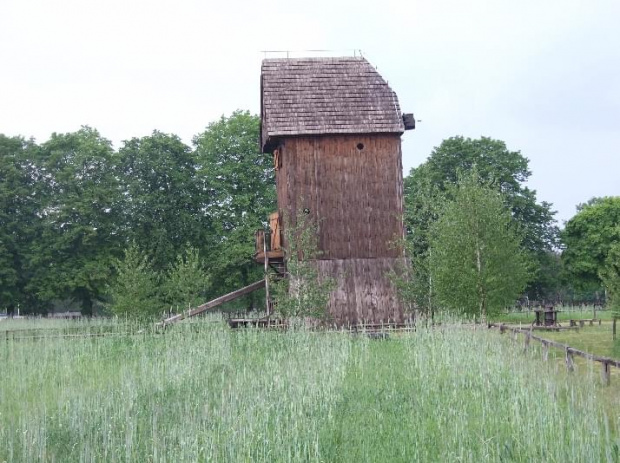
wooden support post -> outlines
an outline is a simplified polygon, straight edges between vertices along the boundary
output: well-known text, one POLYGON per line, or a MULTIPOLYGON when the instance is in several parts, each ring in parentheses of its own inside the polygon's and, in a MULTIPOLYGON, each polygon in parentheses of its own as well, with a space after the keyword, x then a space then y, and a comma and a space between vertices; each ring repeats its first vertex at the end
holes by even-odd
POLYGON ((515 329, 513 332, 513 337, 514 341, 517 341, 518 337, 518 333, 515 329))
POLYGON ((527 331, 525 334, 524 347, 524 353, 527 353, 530 343, 531 337, 531 331, 527 331))
POLYGON ((574 360, 573 353, 569 347, 568 346, 565 350, 565 360, 567 369, 570 373, 574 371, 574 360))
POLYGON ((269 281, 268 268, 268 257, 266 244, 266 240, 263 239, 264 262, 265 284, 265 291, 266 305, 267 317, 270 317, 271 313, 270 306, 269 281))
POLYGON ((236 299, 244 295, 262 288, 265 286, 265 280, 261 280, 247 286, 232 292, 208 302, 190 310, 187 312, 176 315, 167 319, 160 323, 160 325, 164 325, 177 322, 187 318, 192 317, 214 308, 222 304, 236 299))
POLYGON ((546 361, 548 360, 549 349, 549 345, 546 341, 542 341, 542 352, 543 360, 546 361))
POLYGON ((594 304, 593 307, 593 319, 596 319, 596 304, 594 304))
POLYGON ((610 384, 610 364, 607 362, 601 362, 602 369, 601 370, 601 376, 603 384, 607 386, 610 384))

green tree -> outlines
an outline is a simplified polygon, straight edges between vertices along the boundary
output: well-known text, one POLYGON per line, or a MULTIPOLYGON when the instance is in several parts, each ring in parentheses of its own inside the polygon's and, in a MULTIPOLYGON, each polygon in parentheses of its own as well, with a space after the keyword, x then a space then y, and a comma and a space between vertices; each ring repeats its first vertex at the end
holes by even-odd
POLYGON ((459 182, 451 195, 454 199, 445 203, 438 219, 432 224, 430 245, 432 252, 429 258, 431 272, 438 301, 448 309, 480 317, 483 321, 504 307, 513 303, 521 294, 531 275, 531 263, 521 247, 521 236, 517 233, 513 219, 506 209, 502 195, 493 187, 481 185, 475 172, 459 182))
POLYGON ((152 319, 160 315, 166 307, 161 300, 160 285, 160 278, 157 272, 153 270, 150 260, 134 243, 125 250, 123 259, 116 259, 113 264, 116 276, 107 289, 107 294, 109 299, 108 306, 111 312, 118 316, 136 319, 152 319))
MULTIPOLYGON (((557 243, 558 230, 550 204, 546 202, 538 203, 535 191, 523 186, 531 174, 528 167, 528 160, 518 151, 509 151, 504 142, 485 137, 473 139, 458 136, 444 140, 439 147, 435 148, 426 162, 411 171, 404 181, 405 213, 405 221, 415 256, 423 256, 427 253, 429 242, 429 231, 437 216, 435 205, 445 199, 451 199, 454 190, 450 187, 457 183, 460 173, 468 172, 476 168, 480 182, 501 193, 502 199, 522 231, 523 246, 532 254, 537 262, 536 268, 540 269, 548 263, 548 253, 553 251, 557 243)), ((555 286, 555 282, 548 282, 540 272, 541 280, 534 279, 529 289, 532 297, 539 298, 552 291, 547 285, 555 286)))
POLYGON ((104 138, 94 129, 85 126, 77 132, 64 134, 52 134, 50 140, 41 145, 34 169, 38 178, 36 190, 43 224, 41 234, 32 244, 28 261, 31 274, 28 289, 46 301, 69 298, 79 301, 84 314, 91 315, 94 302, 101 299, 106 283, 111 274, 113 257, 119 255, 122 248, 117 231, 117 220, 119 209, 119 198, 116 179, 113 169, 113 149, 110 141, 104 138))
MULTIPOLYGON (((214 290, 213 297, 249 284, 262 277, 262 269, 253 261, 255 230, 266 224, 268 213, 275 211, 275 185, 272 161, 269 155, 260 153, 258 145, 260 119, 246 111, 237 111, 228 117, 222 117, 208 126, 205 131, 194 138, 195 151, 199 169, 198 173, 204 198, 204 211, 212 221, 209 239, 209 259, 208 264, 214 290)), ((263 299, 250 294, 243 303, 250 307, 262 303, 263 299)))
MULTIPOLYGON (((616 241, 611 245, 603 267, 599 272, 599 276, 605 289, 606 295, 606 305, 608 309, 612 311, 613 319, 613 339, 616 340, 616 328, 617 320, 620 316, 620 241, 616 241)), ((620 225, 617 231, 620 235, 620 225)))
POLYGON ((120 149, 117 165, 117 175, 121 180, 123 204, 123 213, 121 223, 121 232, 127 242, 134 242, 143 253, 148 253, 151 258, 154 269, 159 272, 166 270, 185 249, 188 244, 200 249, 204 249, 205 230, 209 227, 208 218, 204 213, 202 196, 196 176, 196 160, 190 148, 181 141, 179 137, 155 131, 149 136, 127 140, 120 149))
MULTIPOLYGON (((407 266, 390 273, 390 279, 397 289, 400 299, 409 310, 433 320, 435 309, 435 296, 432 276, 429 265, 429 256, 433 253, 429 241, 429 227, 437 218, 443 199, 442 195, 432 192, 433 185, 423 177, 418 185, 419 189, 424 189, 424 194, 416 194, 415 209, 409 208, 405 210, 406 217, 404 222, 409 224, 407 233, 402 243, 396 243, 397 246, 402 246, 410 260, 407 266), (412 232, 415 227, 416 233, 412 232)), ((413 187, 410 183, 405 185, 405 189, 413 187)), ((411 195, 411 191, 406 191, 405 195, 411 195)))
POLYGON ((334 280, 328 277, 321 277, 316 266, 316 259, 320 258, 321 253, 318 247, 318 226, 308 214, 298 211, 293 225, 289 217, 284 217, 284 227, 287 246, 285 250, 286 262, 286 278, 273 279, 273 297, 275 304, 275 312, 284 318, 297 317, 311 317, 317 319, 324 320, 328 318, 327 306, 331 292, 335 285, 334 280))
POLYGON ((186 309, 197 306, 204 301, 209 279, 197 249, 188 247, 183 254, 179 255, 171 269, 166 273, 166 281, 164 285, 165 291, 165 299, 168 307, 172 307, 177 311, 186 309))
POLYGON ((29 280, 28 263, 29 250, 39 234, 41 224, 37 181, 31 160, 36 157, 37 145, 31 140, 27 141, 19 137, 8 137, 0 134, 0 308, 21 305, 22 311, 29 312, 37 308, 33 296, 25 289, 29 280))
MULTIPOLYGON (((612 310, 614 317, 620 317, 620 240, 611 245, 603 267, 600 271, 599 274, 607 293, 607 307, 612 310)), ((620 235, 620 226, 617 231, 620 235)))
POLYGON ((599 289, 602 283, 600 275, 603 269, 612 245, 620 240, 620 196, 615 197, 595 198, 586 203, 578 206, 578 213, 567 222, 561 236, 565 248, 562 254, 562 258, 567 277, 577 289, 591 291, 599 289))

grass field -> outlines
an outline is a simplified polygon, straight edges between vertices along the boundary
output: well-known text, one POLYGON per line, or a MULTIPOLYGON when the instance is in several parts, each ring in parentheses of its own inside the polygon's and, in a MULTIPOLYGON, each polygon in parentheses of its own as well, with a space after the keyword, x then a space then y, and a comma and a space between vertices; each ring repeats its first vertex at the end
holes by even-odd
MULTIPOLYGON (((512 323, 531 324, 535 319, 535 315, 533 311, 526 311, 505 313, 495 316, 492 321, 507 323, 512 323)), ((558 313, 558 319, 559 323, 566 322, 571 319, 589 319, 593 318, 594 312, 592 307, 583 309, 579 308, 572 308, 560 309, 558 313)), ((605 310, 606 311, 596 310, 596 319, 609 320, 613 319, 611 311, 605 310)))
MULTIPOLYGON (((579 375, 568 376, 559 362, 543 363, 535 349, 525 356, 510 336, 463 326, 448 326, 392 336, 387 340, 371 340, 367 336, 338 332, 230 330, 222 323, 214 319, 176 325, 164 334, 145 332, 134 334, 122 324, 105 326, 115 336, 83 338, 58 336, 58 330, 93 329, 83 322, 54 327, 49 338, 3 340, 0 352, 0 461, 15 462, 149 462, 255 462, 314 461, 318 462, 463 461, 619 461, 620 406, 611 391, 618 385, 602 388, 596 372, 584 368, 579 375)), ((1 329, 8 330, 11 322, 4 321, 1 329)))
POLYGON ((620 345, 612 339, 612 323, 608 320, 600 325, 588 326, 575 330, 556 332, 546 332, 541 336, 564 343, 576 348, 596 355, 620 359, 620 345))

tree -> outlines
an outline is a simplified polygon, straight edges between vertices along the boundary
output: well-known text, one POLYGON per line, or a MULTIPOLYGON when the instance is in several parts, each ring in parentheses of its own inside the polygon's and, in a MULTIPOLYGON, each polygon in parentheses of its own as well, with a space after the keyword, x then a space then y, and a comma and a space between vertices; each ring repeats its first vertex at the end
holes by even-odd
POLYGON ((112 268, 112 260, 122 249, 116 227, 119 208, 119 198, 116 178, 113 171, 113 151, 111 143, 92 128, 84 127, 77 132, 64 134, 55 134, 38 149, 39 156, 34 160, 34 174, 37 178, 38 207, 42 223, 41 236, 37 237, 29 251, 28 265, 31 276, 27 289, 46 301, 69 298, 79 301, 84 314, 91 315, 94 301, 100 300, 112 268))
MULTIPOLYGON (((258 144, 260 119, 246 111, 236 111, 229 117, 224 117, 208 126, 205 131, 194 138, 195 152, 199 168, 198 174, 205 199, 204 211, 211 219, 209 259, 209 272, 212 276, 212 286, 221 294, 249 284, 262 276, 262 269, 253 261, 255 230, 266 224, 268 213, 275 211, 275 183, 271 156, 260 153, 258 144)), ((253 293, 244 300, 251 308, 255 302, 253 293)))
POLYGON ((515 302, 522 292, 531 276, 531 263, 521 247, 521 236, 517 233, 512 217, 506 209, 501 194, 493 187, 481 185, 475 170, 472 175, 464 178, 457 185, 451 195, 454 199, 445 203, 437 220, 432 224, 430 246, 433 253, 429 256, 431 272, 438 301, 449 309, 480 317, 483 321, 504 307, 515 302))
POLYGON ((166 277, 164 296, 167 304, 167 306, 182 310, 199 305, 204 300, 209 278, 204 268, 203 263, 199 256, 199 251, 193 247, 188 247, 183 254, 179 255, 171 269, 167 272, 166 277))
MULTIPOLYGON (((397 290, 401 302, 412 311, 415 311, 432 320, 435 312, 435 295, 432 277, 429 265, 429 257, 432 253, 429 241, 429 228, 437 219, 444 196, 434 191, 434 186, 429 182, 427 177, 422 177, 417 185, 416 201, 411 203, 414 207, 405 208, 405 221, 408 225, 406 234, 402 243, 396 243, 397 246, 402 246, 410 260, 409 265, 390 273, 390 278, 397 290)), ((405 196, 413 197, 412 183, 405 183, 405 196)))
POLYGON ((30 248, 39 234, 41 223, 38 204, 39 200, 38 190, 35 177, 32 173, 31 159, 35 157, 35 153, 38 148, 32 140, 25 140, 19 137, 7 137, 0 134, 0 308, 21 306, 26 312, 37 308, 32 306, 33 299, 25 289, 29 279, 28 264, 28 256, 30 248))
POLYGON ((196 159, 190 148, 182 142, 178 136, 155 131, 149 136, 127 140, 120 149, 117 165, 117 175, 121 180, 123 204, 123 211, 121 223, 121 232, 127 243, 132 242, 143 252, 150 256, 154 269, 159 272, 166 270, 185 249, 189 245, 204 250, 206 231, 209 227, 208 217, 204 212, 203 200, 196 174, 196 159))
MULTIPOLYGON (((444 140, 439 147, 435 148, 426 162, 411 171, 404 181, 405 199, 405 222, 416 256, 427 254, 429 239, 429 230, 437 216, 434 205, 444 199, 451 199, 454 190, 450 187, 456 184, 461 173, 468 172, 475 168, 480 182, 494 189, 502 195, 502 199, 522 231, 522 241, 525 248, 533 255, 537 262, 537 269, 543 268, 549 252, 553 251, 557 244, 558 230, 550 202, 537 203, 535 191, 523 186, 531 174, 528 167, 528 160, 517 151, 509 151, 504 142, 485 137, 473 139, 458 136, 444 140)), ((544 286, 548 281, 534 279, 530 288, 533 297, 540 297, 540 293, 552 290, 544 286)))
POLYGON ((562 255, 566 275, 577 289, 593 291, 600 288, 602 283, 600 275, 603 269, 612 245, 620 240, 620 196, 615 197, 595 198, 586 203, 578 206, 578 213, 567 222, 561 236, 565 248, 562 255))
POLYGON ((328 277, 321 277, 316 266, 316 260, 322 255, 318 247, 318 227, 311 217, 301 211, 297 211, 294 225, 289 217, 284 217, 287 248, 285 249, 286 261, 286 277, 273 282, 273 295, 276 313, 285 318, 296 317, 310 317, 324 321, 328 317, 327 306, 330 294, 335 284, 334 280, 328 277))
POLYGON ((136 245, 132 244, 125 251, 123 259, 116 259, 113 263, 116 277, 107 289, 109 300, 108 307, 114 315, 136 319, 151 319, 156 317, 164 311, 164 305, 161 300, 159 288, 160 276, 154 271, 147 255, 143 254, 136 245))
MULTIPOLYGON (((607 308, 611 310, 613 315, 613 339, 616 340, 616 322, 618 317, 620 317, 620 241, 616 241, 611 245, 603 267, 599 272, 599 276, 606 290, 606 302, 607 308)), ((617 231, 620 235, 620 226, 618 226, 617 231)))

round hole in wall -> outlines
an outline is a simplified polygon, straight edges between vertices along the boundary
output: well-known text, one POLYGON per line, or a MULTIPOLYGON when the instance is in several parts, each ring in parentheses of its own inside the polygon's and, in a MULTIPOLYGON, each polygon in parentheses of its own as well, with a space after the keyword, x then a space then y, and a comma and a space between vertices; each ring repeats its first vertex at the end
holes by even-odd
POLYGON ((360 142, 361 143, 359 143, 356 145, 357 149, 361 151, 362 150, 364 149, 364 144, 360 142))

